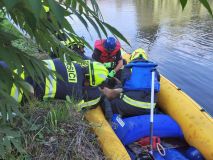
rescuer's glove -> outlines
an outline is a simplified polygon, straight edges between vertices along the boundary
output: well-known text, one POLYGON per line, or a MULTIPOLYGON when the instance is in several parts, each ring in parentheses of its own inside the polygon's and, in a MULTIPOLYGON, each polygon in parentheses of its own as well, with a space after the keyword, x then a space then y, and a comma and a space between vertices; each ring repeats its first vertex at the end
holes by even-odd
POLYGON ((116 73, 113 69, 108 75, 109 78, 113 78, 115 75, 116 73))
POLYGON ((104 66, 107 68, 113 68, 114 66, 114 62, 107 62, 103 64, 105 65, 104 66))

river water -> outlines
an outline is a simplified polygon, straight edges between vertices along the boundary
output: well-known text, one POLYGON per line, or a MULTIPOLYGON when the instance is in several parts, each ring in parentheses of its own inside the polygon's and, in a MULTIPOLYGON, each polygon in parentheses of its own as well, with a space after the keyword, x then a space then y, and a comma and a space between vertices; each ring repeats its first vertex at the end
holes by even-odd
MULTIPOLYGON (((198 0, 190 0, 183 12, 179 0, 99 0, 98 3, 105 21, 109 23, 115 27, 127 38, 131 45, 131 48, 122 42, 124 48, 129 52, 141 47, 148 52, 150 59, 159 64, 158 68, 161 74, 165 76, 174 83, 191 97, 213 116, 213 20, 204 7, 200 4, 198 0)), ((88 42, 93 45, 97 35, 92 28, 89 35, 79 22, 74 21, 71 22, 78 33, 85 37, 88 42)), ((213 9, 213 0, 208 1, 213 9)), ((87 50, 86 54, 90 56, 92 51, 87 50)))

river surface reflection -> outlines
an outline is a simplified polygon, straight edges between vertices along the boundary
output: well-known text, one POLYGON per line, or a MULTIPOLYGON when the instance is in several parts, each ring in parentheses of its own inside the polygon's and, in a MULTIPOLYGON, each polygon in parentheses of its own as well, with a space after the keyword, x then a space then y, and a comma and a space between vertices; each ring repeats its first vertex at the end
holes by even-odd
MULTIPOLYGON (((130 52, 139 47, 144 48, 149 54, 150 59, 158 63, 160 72, 169 79, 190 96, 212 115, 213 115, 213 20, 209 15, 204 7, 196 0, 189 1, 183 13, 179 0, 99 0, 98 2, 105 21, 116 27, 128 40, 131 44, 131 48, 122 42, 123 47, 130 52)), ((82 34, 92 46, 97 36, 97 35, 92 28, 90 34, 75 21, 73 21, 74 27, 78 33, 82 34)), ((213 1, 212 0, 208 1, 213 9, 213 1)), ((91 55, 91 51, 87 50, 87 55, 91 55)))

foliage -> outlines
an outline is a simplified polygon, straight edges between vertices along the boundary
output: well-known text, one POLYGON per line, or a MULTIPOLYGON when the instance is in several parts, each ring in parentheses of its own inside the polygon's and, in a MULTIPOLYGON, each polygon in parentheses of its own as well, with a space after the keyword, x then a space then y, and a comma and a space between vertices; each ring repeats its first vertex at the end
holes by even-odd
MULTIPOLYGON (((48 53, 52 50, 56 53, 57 52, 62 58, 64 53, 70 56, 71 59, 79 59, 79 57, 69 49, 61 43, 57 36, 57 32, 61 31, 71 39, 77 42, 81 41, 92 49, 86 41, 77 35, 65 17, 77 17, 88 30, 89 22, 94 27, 100 37, 102 31, 106 37, 107 35, 107 30, 111 31, 114 35, 128 43, 126 39, 115 28, 104 22, 96 1, 92 0, 88 1, 84 0, 66 0, 62 1, 48 0, 35 1, 29 0, 1 0, 0 3, 0 61, 6 62, 6 67, 1 65, 0 66, 0 75, 5 75, 0 77, 0 111, 2 114, 0 122, 0 126, 6 125, 12 127, 13 119, 12 112, 19 116, 21 115, 18 109, 19 106, 14 99, 10 97, 11 88, 14 84, 18 88, 20 92, 23 91, 26 97, 29 99, 28 95, 32 89, 21 77, 21 75, 24 71, 25 77, 30 76, 37 82, 44 81, 45 75, 54 74, 46 68, 45 63, 38 59, 38 57, 29 53, 35 52, 41 54, 37 49, 38 47, 48 53), (27 47, 25 37, 30 38, 30 46, 36 46, 35 48, 27 47), (44 7, 49 7, 49 11, 47 13, 44 7), (7 19, 9 19, 12 25, 8 23, 7 19), (18 30, 13 27, 14 24, 18 30), (87 4, 90 3, 91 7, 87 4)), ((9 152, 14 152, 4 144, 10 143, 20 156, 22 153, 15 145, 12 141, 7 139, 7 133, 0 133, 0 140, 5 139, 0 145, 0 155, 3 159, 5 151, 9 152)), ((53 128, 57 128, 58 124, 58 119, 60 116, 60 111, 52 109, 48 115, 49 115, 53 128)), ((18 141, 18 136, 14 138, 18 141)), ((20 132, 16 130, 17 133, 20 132)))
MULTIPOLYGON (((208 0, 199 0, 202 5, 208 10, 209 14, 213 17, 212 9, 211 8, 208 2, 208 0)), ((184 9, 188 1, 189 0, 180 0, 181 5, 183 9, 184 9)))
MULTIPOLYGON (((107 37, 107 29, 117 36, 123 40, 128 43, 124 36, 119 33, 116 29, 105 22, 102 17, 96 1, 92 0, 90 2, 92 7, 88 6, 89 1, 79 0, 68 0, 59 2, 54 0, 35 1, 27 0, 16 0, 10 1, 6 0, 2 0, 0 3, 0 8, 3 14, 9 18, 15 25, 19 27, 23 34, 25 33, 38 44, 41 48, 49 53, 52 49, 54 53, 58 52, 61 56, 65 53, 72 55, 71 58, 79 58, 73 52, 63 45, 57 37, 57 32, 61 31, 69 37, 78 42, 82 41, 91 48, 87 42, 76 34, 72 27, 67 20, 66 17, 71 17, 75 16, 81 21, 84 26, 88 29, 88 23, 91 23, 101 38, 101 30, 107 37), (46 13, 44 6, 49 7, 49 11, 46 13)), ((0 59, 8 64, 8 68, 6 69, 0 67, 0 73, 1 73, 7 76, 0 79, 0 85, 1 87, 0 96, 9 99, 10 87, 14 83, 18 88, 22 88, 25 94, 27 92, 27 88, 23 85, 26 85, 20 77, 20 75, 24 70, 26 74, 30 76, 37 81, 44 79, 44 75, 50 74, 46 68, 45 63, 38 60, 37 58, 27 54, 25 50, 22 50, 12 43, 14 41, 18 39, 17 35, 12 34, 0 27, 0 59), (17 68, 18 73, 12 72, 17 68), (6 81, 7 78, 10 81, 6 81)), ((3 20, 1 17, 1 24, 3 20)))
POLYGON ((6 159, 8 158, 12 159, 11 158, 15 159, 14 155, 11 155, 11 152, 15 152, 20 154, 22 155, 26 154, 26 152, 23 148, 21 138, 21 133, 16 130, 11 129, 11 127, 4 125, 6 126, 1 126, 0 135, 1 139, 0 140, 0 158, 6 159))

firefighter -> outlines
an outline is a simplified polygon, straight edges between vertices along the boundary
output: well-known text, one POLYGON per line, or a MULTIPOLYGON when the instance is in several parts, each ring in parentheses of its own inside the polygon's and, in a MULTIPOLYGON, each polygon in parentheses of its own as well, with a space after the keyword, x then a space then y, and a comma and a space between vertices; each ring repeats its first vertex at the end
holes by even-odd
MULTIPOLYGON (((111 90, 107 88, 102 89, 102 93, 106 95, 108 97, 116 97, 117 94, 117 98, 112 99, 111 101, 111 105, 113 113, 118 114, 125 117, 145 114, 149 114, 150 112, 151 90, 151 70, 155 69, 157 65, 154 63, 148 60, 148 56, 147 55, 143 49, 139 48, 132 53, 130 59, 130 63, 125 66, 122 72, 121 80, 122 82, 122 90, 111 90)), ((155 70, 156 74, 155 79, 155 84, 154 88, 155 92, 155 97, 154 101, 156 104, 157 96, 158 91, 159 93, 160 85, 160 76, 157 70, 155 70)))
MULTIPOLYGON (((70 61, 69 63, 66 59, 63 63, 60 59, 50 59, 48 60, 44 60, 48 69, 55 73, 52 75, 47 75, 44 82, 37 83, 33 81, 31 77, 25 77, 24 74, 25 73, 21 74, 22 78, 26 80, 30 84, 34 87, 34 96, 40 99, 46 100, 51 99, 65 99, 68 95, 78 103, 78 110, 91 106, 96 105, 100 100, 101 94, 99 90, 98 91, 98 86, 102 84, 106 79, 108 74, 108 70, 104 66, 104 65, 98 62, 85 61, 85 65, 81 65, 75 62, 70 61)), ((16 101, 21 102, 23 98, 23 94, 14 84, 11 90, 11 95, 16 101)))
POLYGON ((122 58, 120 48, 121 50, 121 46, 119 41, 112 37, 108 37, 107 39, 97 40, 96 40, 94 48, 94 51, 92 57, 95 60, 102 63, 107 67, 109 71, 109 75, 107 76, 112 77, 110 78, 117 76, 115 77, 120 78, 120 69, 122 69, 123 65, 123 60, 122 58))

